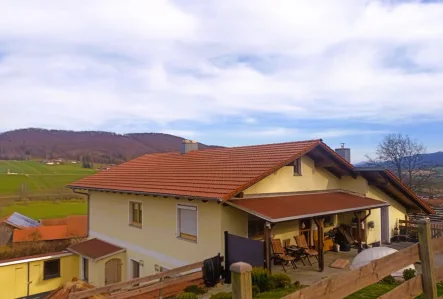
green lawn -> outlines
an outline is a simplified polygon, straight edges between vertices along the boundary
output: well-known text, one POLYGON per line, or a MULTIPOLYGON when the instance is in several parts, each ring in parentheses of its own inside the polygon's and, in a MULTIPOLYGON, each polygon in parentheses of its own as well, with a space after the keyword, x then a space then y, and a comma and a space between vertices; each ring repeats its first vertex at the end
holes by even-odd
MULTIPOLYGON (((368 299, 377 298, 382 295, 390 291, 400 285, 399 283, 393 284, 387 284, 383 282, 379 282, 369 286, 345 298, 348 299, 368 299)), ((438 296, 443 296, 443 283, 439 283, 438 285, 437 283, 438 296)), ((424 298, 423 295, 421 295, 415 298, 420 299, 424 298)))
POLYGON ((49 165, 41 164, 36 161, 10 161, 0 160, 0 195, 8 195, 17 194, 21 192, 23 186, 27 187, 27 192, 31 194, 36 193, 51 193, 51 192, 63 190, 66 185, 72 182, 82 178, 88 175, 96 173, 96 170, 82 168, 80 164, 49 165), (10 175, 6 174, 9 168, 9 171, 18 174, 10 175))
POLYGON ((86 201, 78 200, 73 200, 71 201, 59 201, 61 202, 45 201, 37 202, 31 201, 20 203, 18 203, 0 208, 0 217, 8 215, 14 212, 17 212, 37 220, 39 219, 52 218, 61 218, 65 217, 69 215, 87 215, 87 205, 86 201))

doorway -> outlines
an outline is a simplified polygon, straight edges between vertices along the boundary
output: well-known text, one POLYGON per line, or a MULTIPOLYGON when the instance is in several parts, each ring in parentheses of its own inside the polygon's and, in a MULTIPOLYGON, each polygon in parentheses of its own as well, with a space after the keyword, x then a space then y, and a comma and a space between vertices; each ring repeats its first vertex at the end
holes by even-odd
POLYGON ((122 263, 120 259, 116 258, 110 260, 105 263, 105 285, 121 282, 121 273, 122 263))
POLYGON ((389 207, 382 207, 381 210, 381 243, 384 244, 389 244, 390 242, 390 235, 389 216, 389 207))

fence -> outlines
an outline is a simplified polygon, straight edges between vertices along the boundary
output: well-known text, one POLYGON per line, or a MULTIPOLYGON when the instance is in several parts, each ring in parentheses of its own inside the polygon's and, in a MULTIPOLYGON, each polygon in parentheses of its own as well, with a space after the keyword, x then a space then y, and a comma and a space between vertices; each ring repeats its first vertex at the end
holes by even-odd
POLYGON ((316 284, 286 296, 284 299, 292 299, 329 298, 327 299, 343 298, 354 293, 359 290, 377 282, 394 272, 420 260, 422 265, 422 274, 419 275, 407 281, 391 291, 379 297, 383 299, 406 298, 414 298, 424 292, 425 298, 437 299, 436 282, 443 280, 443 266, 434 269, 434 253, 443 252, 443 238, 432 239, 431 234, 431 224, 429 219, 416 222, 418 234, 419 243, 393 254, 374 261, 365 266, 347 273, 323 280, 316 284))
POLYGON ((203 272, 202 274, 203 261, 202 261, 152 275, 138 278, 126 281, 88 290, 71 293, 68 299, 84 299, 89 298, 95 295, 106 294, 106 299, 121 299, 134 297, 143 294, 143 298, 156 298, 173 296, 183 291, 184 288, 190 285, 203 285, 203 272))
MULTIPOLYGON (((417 238, 417 224, 419 220, 413 221, 415 220, 399 220, 399 224, 400 234, 402 235, 407 234, 412 238, 417 238)), ((443 222, 430 222, 431 235, 433 239, 443 237, 443 222)))

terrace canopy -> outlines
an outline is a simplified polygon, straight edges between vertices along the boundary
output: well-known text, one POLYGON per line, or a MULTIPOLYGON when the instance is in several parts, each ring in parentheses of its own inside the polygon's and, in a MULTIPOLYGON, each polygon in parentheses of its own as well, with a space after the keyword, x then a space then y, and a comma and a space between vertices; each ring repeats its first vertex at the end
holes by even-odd
MULTIPOLYGON (((339 190, 329 191, 302 193, 283 194, 263 195, 259 197, 247 197, 239 199, 232 199, 226 203, 238 209, 265 220, 268 223, 265 226, 266 260, 269 268, 270 262, 269 238, 271 234, 270 230, 273 224, 300 219, 313 218, 318 226, 318 235, 323 236, 324 216, 351 212, 355 212, 360 223, 365 220, 368 215, 361 217, 358 212, 389 206, 386 202, 373 199, 360 195, 339 190)), ((323 261, 323 238, 318 238, 319 258, 319 265, 321 272, 324 268, 323 261)), ((359 248, 361 251, 361 237, 358 238, 359 248)))

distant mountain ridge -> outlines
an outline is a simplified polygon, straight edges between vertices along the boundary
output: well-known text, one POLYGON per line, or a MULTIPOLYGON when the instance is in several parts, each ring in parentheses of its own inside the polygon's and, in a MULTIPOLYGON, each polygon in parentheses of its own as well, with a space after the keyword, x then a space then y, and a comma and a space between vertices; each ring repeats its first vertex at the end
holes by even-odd
MULTIPOLYGON (((430 165, 438 167, 443 167, 443 153, 442 151, 438 151, 438 152, 431 153, 427 153, 422 155, 422 159, 421 163, 425 164, 426 165, 430 165)), ((359 162, 361 163, 357 163, 355 166, 361 167, 370 166, 370 164, 366 162, 359 162)))
MULTIPOLYGON (((91 160, 97 163, 120 163, 147 153, 179 151, 181 142, 184 138, 172 135, 160 133, 138 133, 122 134, 100 131, 80 131, 50 130, 34 128, 28 128, 0 133, 0 159, 15 159, 19 160, 30 159, 55 159, 60 158, 78 160, 84 156, 89 156, 91 160)), ((217 147, 215 146, 209 146, 199 143, 199 148, 217 147)))

